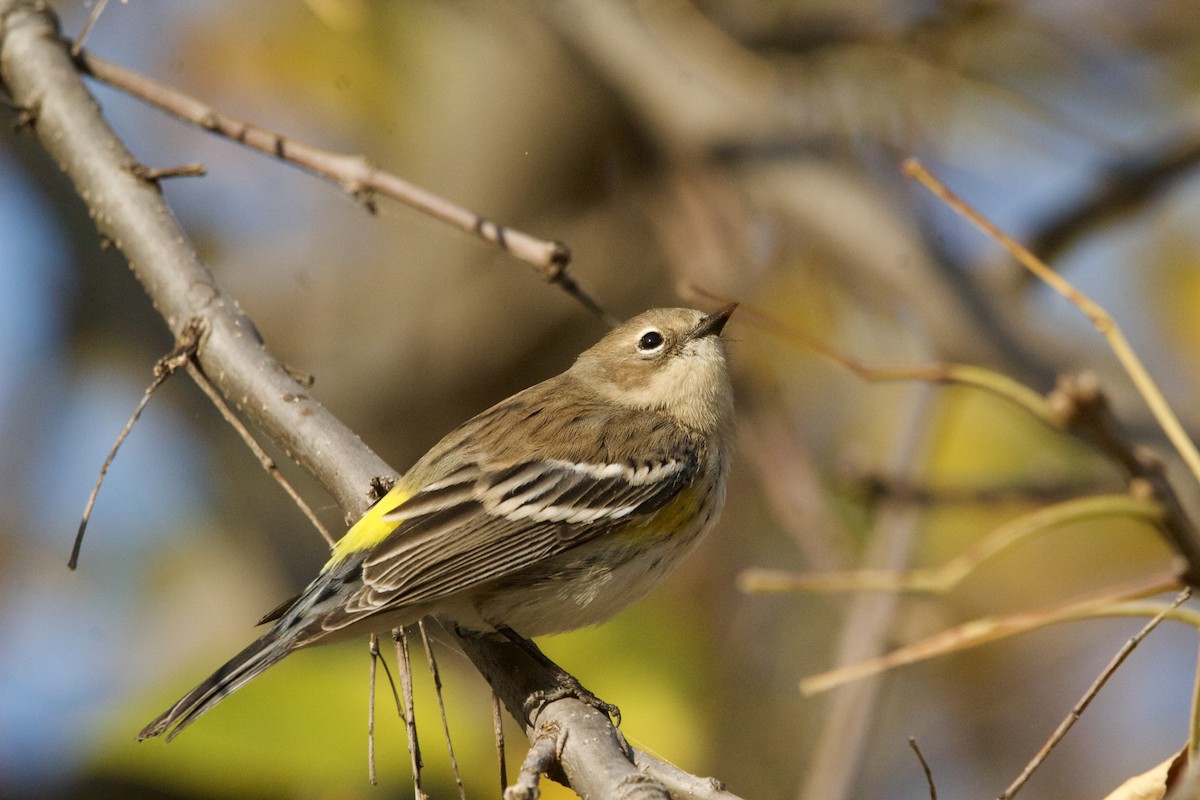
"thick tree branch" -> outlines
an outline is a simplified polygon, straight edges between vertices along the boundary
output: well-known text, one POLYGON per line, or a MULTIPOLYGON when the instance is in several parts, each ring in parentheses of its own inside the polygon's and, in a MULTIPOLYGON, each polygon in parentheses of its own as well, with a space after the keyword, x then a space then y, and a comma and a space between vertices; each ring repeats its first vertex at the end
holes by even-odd
MULTIPOLYGON (((0 0, 0 77, 27 126, 70 179, 88 207, 101 235, 121 250, 155 306, 176 337, 189 322, 200 318, 208 331, 197 352, 197 364, 224 397, 330 491, 348 516, 355 517, 370 505, 372 481, 395 472, 301 386, 266 349, 257 330, 232 297, 225 294, 196 253, 155 183, 144 178, 137 161, 110 129, 81 78, 51 12, 33 0, 0 0)), ((567 780, 586 797, 668 797, 665 789, 632 763, 617 732, 590 707, 572 698, 546 704, 536 722, 554 721, 568 737, 560 762, 567 780)), ((511 659, 508 644, 469 638, 468 654, 512 709, 516 698, 526 699, 531 691, 554 689, 545 675, 511 659)), ((519 714, 518 719, 532 732, 536 728, 519 714)), ((639 765, 650 758, 640 754, 639 765)))

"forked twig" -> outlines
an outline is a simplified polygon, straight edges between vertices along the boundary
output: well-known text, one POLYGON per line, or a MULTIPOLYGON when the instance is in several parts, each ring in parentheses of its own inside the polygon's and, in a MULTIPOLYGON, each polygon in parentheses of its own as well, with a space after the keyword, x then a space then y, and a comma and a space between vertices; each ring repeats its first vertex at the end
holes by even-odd
POLYGON ((1177 608, 1192 595, 1189 587, 1182 590, 1171 605, 1159 613, 1122 647, 1088 689, 1036 755, 1026 766, 1016 780, 998 796, 998 800, 1011 800, 1020 790, 1077 721, 1102 688, 1138 645, 1158 626, 1171 610, 1177 608))
MULTIPOLYGON (((1160 427, 1188 467, 1194 479, 1200 483, 1200 453, 1112 316, 1103 308, 959 197, 930 173, 914 157, 904 161, 904 171, 954 210, 990 236, 1023 266, 1077 307, 1103 336, 1150 409, 1160 427)), ((1106 400, 1094 380, 1076 379, 1065 384, 1063 380, 1055 391, 1065 403, 1063 415, 1069 430, 1099 448, 1123 466, 1133 479, 1144 479, 1168 512, 1161 530, 1188 564, 1187 580, 1193 584, 1200 583, 1200 537, 1165 475, 1163 467, 1154 457, 1130 447, 1119 434, 1106 400)))
POLYGON ((68 561, 69 570, 76 570, 81 550, 83 538, 104 479, 116 456, 118 450, 140 417, 158 387, 181 367, 191 363, 205 331, 204 323, 196 317, 186 323, 178 336, 174 347, 154 365, 152 379, 135 409, 116 439, 105 460, 86 503, 68 561))

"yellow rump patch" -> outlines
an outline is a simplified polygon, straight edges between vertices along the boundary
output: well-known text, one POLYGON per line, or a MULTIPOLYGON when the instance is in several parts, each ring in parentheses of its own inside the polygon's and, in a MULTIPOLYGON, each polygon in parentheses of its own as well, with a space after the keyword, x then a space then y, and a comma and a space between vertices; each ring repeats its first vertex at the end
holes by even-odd
POLYGON ((395 509, 413 495, 407 487, 397 485, 366 512, 334 546, 331 557, 326 565, 326 569, 353 554, 373 548, 382 541, 399 525, 402 520, 383 521, 382 517, 395 509))

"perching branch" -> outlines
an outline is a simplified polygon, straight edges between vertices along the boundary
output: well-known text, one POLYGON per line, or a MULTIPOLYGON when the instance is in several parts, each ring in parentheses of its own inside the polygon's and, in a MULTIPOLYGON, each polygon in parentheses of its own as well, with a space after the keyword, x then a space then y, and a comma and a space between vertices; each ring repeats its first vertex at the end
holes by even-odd
MULTIPOLYGON (((70 179, 88 206, 100 234, 122 252, 157 310, 177 338, 187 321, 202 318, 209 329, 197 352, 195 363, 234 407, 331 492, 348 517, 357 517, 370 505, 372 481, 396 473, 323 406, 266 349, 253 323, 221 288, 201 260, 156 186, 139 175, 137 162, 107 124, 83 82, 51 12, 35 0, 0 0, 0 79, 29 129, 70 179)), ((666 790, 635 767, 611 725, 585 703, 568 698, 545 705, 538 722, 554 719, 571 736, 560 763, 570 785, 585 795, 628 798, 667 797, 666 790)), ((526 700, 530 691, 552 689, 538 672, 526 672, 499 653, 506 645, 475 638, 467 651, 502 697, 526 700)))

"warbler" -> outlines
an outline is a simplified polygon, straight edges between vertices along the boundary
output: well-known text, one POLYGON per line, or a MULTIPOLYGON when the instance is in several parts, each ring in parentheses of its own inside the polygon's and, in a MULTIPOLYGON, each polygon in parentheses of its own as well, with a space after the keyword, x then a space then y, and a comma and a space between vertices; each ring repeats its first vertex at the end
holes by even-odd
POLYGON ((713 525, 722 509, 734 431, 732 393, 720 334, 736 303, 709 314, 689 309, 650 309, 613 329, 562 373, 511 396, 458 427, 432 448, 338 540, 320 574, 292 601, 263 618, 273 627, 142 730, 138 740, 168 733, 168 740, 237 689, 297 649, 370 632, 383 632, 435 615, 461 630, 484 633, 512 630, 524 638, 561 632, 602 622, 648 592, 713 525))

